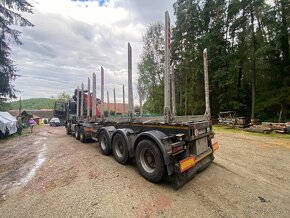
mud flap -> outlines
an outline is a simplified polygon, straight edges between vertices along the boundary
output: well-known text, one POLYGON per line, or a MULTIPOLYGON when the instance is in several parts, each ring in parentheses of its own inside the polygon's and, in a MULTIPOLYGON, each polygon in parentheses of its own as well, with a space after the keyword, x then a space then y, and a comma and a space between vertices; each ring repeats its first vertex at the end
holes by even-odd
POLYGON ((206 168, 213 162, 214 158, 213 154, 209 155, 197 163, 196 166, 193 167, 189 169, 182 173, 177 173, 179 172, 174 173, 171 177, 171 179, 175 188, 178 189, 181 187, 193 178, 196 174, 200 172, 206 168))

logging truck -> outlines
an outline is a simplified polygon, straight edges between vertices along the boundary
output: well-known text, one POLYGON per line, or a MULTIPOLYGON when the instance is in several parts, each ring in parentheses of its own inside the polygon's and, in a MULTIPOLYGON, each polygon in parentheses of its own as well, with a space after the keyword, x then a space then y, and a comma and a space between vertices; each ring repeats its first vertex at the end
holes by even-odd
MULTIPOLYGON (((65 125, 67 134, 73 134, 77 140, 84 142, 88 140, 93 140, 99 143, 100 150, 103 155, 109 155, 113 154, 114 159, 119 163, 123 165, 127 164, 130 160, 134 160, 141 175, 147 180, 154 183, 158 183, 166 176, 172 178, 176 187, 180 187, 197 173, 209 166, 214 161, 214 153, 219 147, 218 143, 213 141, 214 135, 210 119, 209 98, 208 93, 207 64, 205 64, 205 75, 206 111, 205 115, 191 116, 175 116, 175 101, 174 78, 173 73, 169 73, 170 26, 168 12, 165 13, 166 35, 165 63, 164 88, 164 116, 151 118, 149 117, 134 117, 134 110, 132 80, 132 56, 130 44, 128 42, 128 112, 126 117, 113 118, 104 116, 104 70, 101 66, 101 99, 96 98, 96 74, 93 72, 92 89, 92 93, 90 89, 90 79, 88 79, 88 86, 86 90, 83 83, 80 88, 77 88, 71 101, 64 107, 67 108, 65 125)), ((203 57, 207 58, 205 52, 203 57)))

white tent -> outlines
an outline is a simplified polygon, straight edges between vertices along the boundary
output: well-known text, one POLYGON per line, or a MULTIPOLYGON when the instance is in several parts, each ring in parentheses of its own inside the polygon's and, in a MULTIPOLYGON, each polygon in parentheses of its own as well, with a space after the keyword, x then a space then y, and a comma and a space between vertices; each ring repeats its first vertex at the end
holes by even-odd
POLYGON ((16 118, 11 115, 7 112, 0 112, 0 131, 1 131, 3 135, 5 135, 6 129, 6 127, 9 131, 9 135, 12 134, 13 134, 17 132, 16 121, 17 121, 16 118))

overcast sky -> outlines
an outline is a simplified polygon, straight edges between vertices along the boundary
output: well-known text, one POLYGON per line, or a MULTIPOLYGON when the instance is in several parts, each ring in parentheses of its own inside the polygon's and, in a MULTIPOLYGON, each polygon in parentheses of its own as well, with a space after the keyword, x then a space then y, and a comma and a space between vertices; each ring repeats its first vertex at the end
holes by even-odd
POLYGON ((12 57, 17 67, 19 76, 14 83, 16 89, 20 91, 17 95, 23 99, 31 98, 56 96, 64 91, 71 95, 76 87, 81 85, 83 81, 87 87, 87 79, 94 71, 97 76, 97 96, 100 96, 100 67, 103 66, 105 71, 105 91, 109 90, 111 102, 113 98, 113 88, 116 88, 117 97, 117 101, 121 102, 122 96, 122 85, 125 84, 126 88, 126 99, 127 97, 127 43, 131 42, 133 57, 133 77, 135 102, 137 98, 136 86, 137 82, 137 64, 143 47, 142 38, 147 26, 157 21, 164 23, 164 11, 168 10, 173 21, 173 0, 112 0, 108 1, 102 0, 95 1, 75 0, 27 0, 34 6, 33 10, 34 14, 24 16, 36 26, 32 27, 26 27, 20 29, 22 33, 20 38, 23 43, 22 46, 11 45, 12 49, 12 57))

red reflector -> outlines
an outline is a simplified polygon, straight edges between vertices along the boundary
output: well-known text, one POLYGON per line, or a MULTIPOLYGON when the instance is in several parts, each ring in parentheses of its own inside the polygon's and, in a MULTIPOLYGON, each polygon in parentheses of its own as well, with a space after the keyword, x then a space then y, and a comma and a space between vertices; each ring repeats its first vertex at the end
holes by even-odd
POLYGON ((183 145, 181 146, 172 147, 172 153, 175 153, 179 151, 183 150, 183 145))

